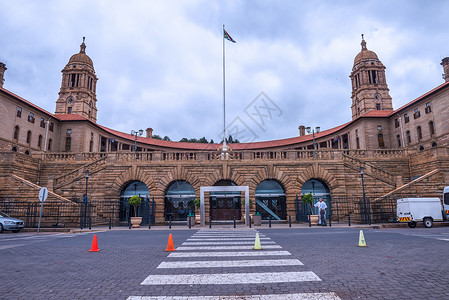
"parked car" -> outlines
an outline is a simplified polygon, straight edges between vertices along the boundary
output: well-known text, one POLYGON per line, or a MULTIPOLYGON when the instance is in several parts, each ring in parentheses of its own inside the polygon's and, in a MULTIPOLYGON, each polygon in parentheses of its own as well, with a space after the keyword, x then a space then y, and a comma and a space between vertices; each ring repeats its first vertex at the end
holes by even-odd
POLYGON ((19 219, 13 218, 8 215, 7 214, 0 211, 0 234, 4 230, 10 230, 14 232, 18 232, 24 228, 24 221, 19 219))

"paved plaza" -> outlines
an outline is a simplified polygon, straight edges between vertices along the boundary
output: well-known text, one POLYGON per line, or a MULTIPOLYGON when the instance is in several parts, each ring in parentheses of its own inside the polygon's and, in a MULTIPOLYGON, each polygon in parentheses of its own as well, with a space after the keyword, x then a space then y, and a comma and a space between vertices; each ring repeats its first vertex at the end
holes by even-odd
POLYGON ((2 286, 0 299, 122 299, 135 300, 158 299, 448 299, 449 265, 445 260, 449 249, 449 227, 421 228, 363 229, 367 247, 358 247, 360 228, 342 227, 282 227, 234 228, 230 226, 212 228, 204 227, 192 229, 159 227, 135 229, 116 228, 68 233, 0 233, 0 255, 2 270, 2 286), (176 252, 166 252, 168 237, 171 232, 176 252), (88 252, 96 233, 100 252, 88 252), (263 250, 253 250, 257 232, 263 250))

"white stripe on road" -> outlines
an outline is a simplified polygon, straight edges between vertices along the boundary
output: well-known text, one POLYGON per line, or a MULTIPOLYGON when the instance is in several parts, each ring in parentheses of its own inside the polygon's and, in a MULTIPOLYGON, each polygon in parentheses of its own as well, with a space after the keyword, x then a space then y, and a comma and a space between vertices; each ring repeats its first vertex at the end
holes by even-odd
POLYGON ((2 250, 18 247, 26 245, 24 244, 11 244, 13 245, 8 245, 0 246, 0 250, 2 250))
MULTIPOLYGON (((192 246, 201 245, 254 245, 254 241, 250 240, 252 241, 229 242, 186 242, 182 243, 183 246, 192 245, 192 246)), ((275 244, 275 242, 273 241, 264 241, 263 244, 275 244)))
POLYGON ((273 251, 253 250, 255 251, 241 252, 198 252, 194 253, 188 252, 174 252, 168 255, 168 257, 222 257, 231 256, 229 257, 238 256, 284 256, 291 255, 291 253, 287 251, 273 251))
MULTIPOLYGON (((254 239, 256 235, 194 235, 189 238, 250 238, 254 239)), ((259 235, 260 239, 262 237, 267 237, 264 235, 259 235)))
POLYGON ((189 261, 167 262, 163 262, 156 268, 190 268, 210 268, 233 267, 255 267, 278 266, 292 266, 303 265, 303 263, 297 259, 278 259, 274 260, 247 260, 225 261, 189 261))
POLYGON ((436 238, 439 240, 445 241, 449 241, 449 239, 445 238, 436 238))
POLYGON ((336 293, 330 292, 332 293, 305 293, 283 294, 254 295, 223 296, 154 296, 156 297, 148 296, 131 296, 126 300, 211 300, 218 299, 225 300, 229 299, 230 300, 237 299, 242 300, 246 299, 251 300, 251 299, 264 300, 277 300, 281 299, 286 300, 338 300, 340 299, 336 293))
POLYGON ((239 284, 270 283, 298 282, 311 281, 322 281, 314 272, 308 271, 306 272, 277 272, 255 273, 242 273, 212 274, 200 274, 178 275, 149 275, 140 285, 166 285, 171 284, 175 285, 180 284, 186 285, 201 284, 239 284))
MULTIPOLYGON (((242 246, 189 246, 185 247, 181 246, 177 248, 176 249, 176 250, 183 251, 204 250, 252 250, 254 247, 254 245, 246 245, 242 246)), ((264 249, 278 249, 282 248, 281 246, 277 245, 267 245, 263 244, 262 247, 264 249)))
MULTIPOLYGON (((253 240, 255 239, 253 238, 247 237, 249 238, 190 238, 186 240, 189 241, 227 241, 225 240, 234 241, 253 240)), ((267 237, 263 237, 259 239, 262 240, 269 240, 271 239, 267 237)))

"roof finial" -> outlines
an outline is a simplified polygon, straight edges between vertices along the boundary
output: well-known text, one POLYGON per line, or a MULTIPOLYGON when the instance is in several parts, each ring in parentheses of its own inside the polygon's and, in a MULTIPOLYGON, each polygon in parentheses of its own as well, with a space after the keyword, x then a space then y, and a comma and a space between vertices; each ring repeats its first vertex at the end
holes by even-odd
POLYGON ((364 34, 361 34, 362 39, 361 46, 362 46, 362 50, 367 50, 366 43, 366 41, 364 39, 364 34))
POLYGON ((86 46, 84 42, 85 42, 85 37, 83 37, 83 41, 81 45, 80 46, 80 53, 84 53, 83 54, 85 53, 86 46))

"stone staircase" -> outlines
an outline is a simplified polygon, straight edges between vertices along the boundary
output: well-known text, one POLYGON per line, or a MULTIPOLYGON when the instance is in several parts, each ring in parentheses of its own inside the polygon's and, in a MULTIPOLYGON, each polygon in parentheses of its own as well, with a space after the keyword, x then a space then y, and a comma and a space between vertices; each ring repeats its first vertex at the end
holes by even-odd
POLYGON ((88 170, 90 175, 98 172, 106 168, 107 164, 107 156, 98 159, 68 172, 53 179, 53 190, 57 190, 72 183, 84 178, 87 170, 88 170))
POLYGON ((344 166, 352 169, 360 173, 360 167, 364 167, 364 172, 365 174, 390 185, 396 187, 397 183, 397 177, 394 175, 382 169, 371 164, 354 157, 350 156, 346 154, 342 154, 343 158, 344 166))

